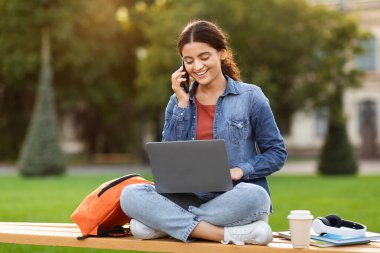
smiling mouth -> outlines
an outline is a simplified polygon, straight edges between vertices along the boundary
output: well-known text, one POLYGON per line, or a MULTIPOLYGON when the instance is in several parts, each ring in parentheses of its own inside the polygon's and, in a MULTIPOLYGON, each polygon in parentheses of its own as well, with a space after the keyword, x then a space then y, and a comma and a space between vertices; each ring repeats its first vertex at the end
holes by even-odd
POLYGON ((208 69, 204 70, 206 71, 194 73, 199 77, 201 77, 205 75, 208 71, 208 69))

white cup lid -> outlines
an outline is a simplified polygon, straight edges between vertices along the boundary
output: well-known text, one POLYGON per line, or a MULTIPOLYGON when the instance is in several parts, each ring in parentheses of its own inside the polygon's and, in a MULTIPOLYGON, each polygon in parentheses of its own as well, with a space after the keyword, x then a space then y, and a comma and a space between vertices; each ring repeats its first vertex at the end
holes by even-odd
POLYGON ((288 216, 288 219, 313 219, 313 217, 310 212, 309 210, 292 210, 288 216))

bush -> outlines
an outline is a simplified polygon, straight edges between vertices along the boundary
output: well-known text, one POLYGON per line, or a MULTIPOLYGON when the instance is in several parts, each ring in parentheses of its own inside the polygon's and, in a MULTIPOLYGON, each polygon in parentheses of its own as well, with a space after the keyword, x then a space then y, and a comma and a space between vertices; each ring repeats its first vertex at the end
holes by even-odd
POLYGON ((65 172, 64 156, 59 145, 59 136, 58 125, 54 105, 54 93, 52 87, 52 81, 53 77, 50 60, 50 39, 48 31, 46 29, 42 35, 42 60, 37 97, 25 141, 23 145, 19 159, 19 168, 21 175, 28 176, 61 175, 65 172))
POLYGON ((325 143, 322 149, 321 154, 319 159, 318 170, 321 174, 329 175, 346 174, 352 175, 357 173, 358 167, 356 156, 351 145, 348 137, 344 119, 343 120, 330 122, 326 139, 325 143))

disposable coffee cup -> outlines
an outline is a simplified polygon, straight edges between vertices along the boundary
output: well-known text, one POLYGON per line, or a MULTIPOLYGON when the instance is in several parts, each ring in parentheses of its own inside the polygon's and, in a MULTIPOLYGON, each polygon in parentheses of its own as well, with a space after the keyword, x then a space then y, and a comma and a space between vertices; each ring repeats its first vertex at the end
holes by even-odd
POLYGON ((291 240, 293 248, 308 248, 310 243, 310 233, 313 217, 310 212, 311 211, 305 210, 292 210, 288 216, 290 231, 291 240))

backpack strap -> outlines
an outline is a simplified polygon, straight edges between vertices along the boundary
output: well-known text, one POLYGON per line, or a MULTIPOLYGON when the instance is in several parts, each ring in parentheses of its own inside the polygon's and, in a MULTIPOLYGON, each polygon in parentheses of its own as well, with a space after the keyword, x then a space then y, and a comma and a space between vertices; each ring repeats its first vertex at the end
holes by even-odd
POLYGON ((116 225, 110 229, 98 229, 98 235, 91 235, 79 236, 78 235, 77 240, 83 240, 89 237, 121 237, 125 236, 129 234, 130 230, 129 228, 124 228, 124 227, 120 225, 116 225))
POLYGON ((124 228, 124 227, 120 225, 116 225, 110 229, 98 229, 98 237, 121 237, 125 236, 129 234, 130 230, 129 228, 124 228))
POLYGON ((128 175, 127 175, 117 179, 118 180, 113 181, 106 186, 98 193, 98 197, 99 197, 105 192, 116 185, 128 179, 135 177, 140 176, 139 174, 130 174, 128 175))

